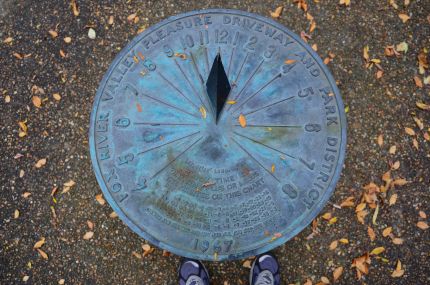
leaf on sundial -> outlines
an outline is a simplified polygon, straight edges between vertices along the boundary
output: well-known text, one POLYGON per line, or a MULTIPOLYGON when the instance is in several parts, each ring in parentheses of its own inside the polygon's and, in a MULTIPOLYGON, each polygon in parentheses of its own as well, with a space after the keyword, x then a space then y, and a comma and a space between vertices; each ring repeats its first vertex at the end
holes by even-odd
POLYGON ((271 167, 271 172, 274 173, 275 171, 275 166, 273 163, 271 167))
POLYGON ((226 103, 230 105, 233 105, 237 103, 235 100, 227 100, 226 103))
POLYGON ((203 119, 206 119, 207 115, 206 109, 202 106, 199 108, 199 110, 201 114, 203 119))
POLYGON ((246 127, 246 119, 244 115, 242 114, 241 113, 238 119, 239 123, 243 129, 244 128, 246 127))
POLYGON ((284 63, 290 65, 288 64, 292 64, 296 62, 298 60, 290 59, 286 59, 284 63))

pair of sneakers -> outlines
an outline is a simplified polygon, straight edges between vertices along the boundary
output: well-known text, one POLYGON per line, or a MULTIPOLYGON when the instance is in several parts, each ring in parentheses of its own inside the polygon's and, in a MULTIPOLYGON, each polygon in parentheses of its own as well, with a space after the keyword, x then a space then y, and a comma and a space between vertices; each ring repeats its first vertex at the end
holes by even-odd
MULTIPOLYGON (((276 259, 272 254, 266 253, 255 258, 251 268, 249 285, 279 285, 280 283, 279 265, 276 259)), ((179 285, 209 285, 209 275, 205 267, 200 261, 191 259, 184 259, 181 263, 179 270, 179 285)))

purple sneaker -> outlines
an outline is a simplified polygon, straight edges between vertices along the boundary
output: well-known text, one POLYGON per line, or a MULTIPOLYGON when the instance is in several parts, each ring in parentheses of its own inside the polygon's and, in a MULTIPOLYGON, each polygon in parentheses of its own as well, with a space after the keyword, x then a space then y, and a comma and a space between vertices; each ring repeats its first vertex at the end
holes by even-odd
POLYGON ((273 255, 268 253, 257 256, 252 265, 250 275, 250 285, 280 285, 280 278, 279 267, 278 263, 276 259, 273 255))
POLYGON ((209 285, 209 275, 205 267, 200 261, 191 259, 183 259, 180 266, 179 271, 179 285, 209 285))

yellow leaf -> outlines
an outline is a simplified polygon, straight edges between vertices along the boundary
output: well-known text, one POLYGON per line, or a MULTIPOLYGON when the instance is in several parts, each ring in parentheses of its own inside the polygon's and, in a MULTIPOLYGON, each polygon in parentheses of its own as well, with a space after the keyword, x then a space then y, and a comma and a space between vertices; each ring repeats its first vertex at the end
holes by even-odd
POLYGON ((88 240, 92 238, 94 234, 94 232, 90 231, 89 231, 85 233, 83 237, 84 240, 88 240))
POLYGON ((403 23, 405 23, 411 18, 406 14, 401 13, 401 14, 398 15, 400 19, 401 19, 403 23))
POLYGON ((35 243, 33 248, 35 249, 40 248, 42 247, 45 242, 45 238, 43 236, 40 240, 35 243))
POLYGON ((199 110, 201 114, 203 119, 206 119, 207 115, 206 109, 202 106, 199 108, 199 110))
POLYGON ((19 210, 16 209, 14 212, 14 217, 15 219, 19 218, 20 214, 19 210))
POLYGON ((274 173, 275 171, 275 166, 273 163, 271 167, 271 172, 274 173))
POLYGON ((227 100, 227 102, 226 103, 230 105, 236 104, 236 101, 234 100, 227 100))
POLYGON ((341 238, 339 241, 344 244, 348 244, 349 242, 349 240, 345 238, 341 238))
POLYGON ((330 225, 336 223, 337 219, 337 217, 334 217, 330 219, 328 223, 330 225))
POLYGON ((423 230, 427 230, 429 227, 427 223, 423 221, 419 221, 417 224, 418 227, 423 230))
POLYGON ((239 123, 243 129, 244 128, 246 127, 246 119, 244 115, 242 114, 241 113, 238 119, 239 123))
POLYGON ((379 211, 379 205, 378 203, 374 212, 374 214, 372 218, 372 221, 373 225, 377 225, 377 224, 376 222, 379 211))
POLYGON ((382 233, 383 237, 386 237, 390 235, 392 231, 392 227, 388 227, 384 229, 382 233))
POLYGON ((416 102, 416 106, 421 109, 424 110, 430 110, 430 105, 420 102, 416 102))
POLYGON ((288 65, 291 64, 295 63, 297 60, 291 59, 286 59, 284 63, 288 65))
POLYGON ((79 10, 77 5, 76 0, 71 0, 71 5, 74 16, 77 16, 75 17, 79 16, 79 10))
POLYGON ((363 49, 363 57, 365 60, 369 60, 370 56, 369 58, 369 52, 368 54, 369 50, 369 46, 367 44, 363 49))
POLYGON ((337 281, 339 279, 343 272, 343 267, 341 266, 339 267, 337 267, 333 272, 333 277, 334 281, 337 281))
POLYGON ((54 92, 53 97, 56 101, 60 101, 61 99, 61 97, 59 93, 55 93, 54 92))
POLYGON ((329 212, 325 213, 323 216, 322 214, 322 218, 326 220, 330 220, 332 216, 333 215, 329 212))
POLYGON ((385 248, 383 247, 376 247, 378 248, 374 248, 370 253, 372 255, 378 255, 385 251, 385 248))
POLYGON ((358 212, 359 212, 365 209, 366 205, 366 203, 361 203, 358 205, 357 206, 355 211, 358 212))
POLYGON ((350 0, 340 0, 339 3, 339 4, 347 6, 350 6, 350 0))

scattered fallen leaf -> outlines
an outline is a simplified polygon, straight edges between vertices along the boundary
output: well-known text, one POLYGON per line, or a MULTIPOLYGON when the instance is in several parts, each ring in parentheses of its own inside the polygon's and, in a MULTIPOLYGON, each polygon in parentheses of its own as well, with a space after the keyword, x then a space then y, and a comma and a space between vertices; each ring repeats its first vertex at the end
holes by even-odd
POLYGON ((427 217, 426 213, 424 211, 420 210, 419 212, 419 216, 424 219, 428 218, 427 217))
POLYGON ((334 217, 330 219, 328 223, 330 225, 331 225, 337 222, 337 217, 334 217))
POLYGON ((383 135, 382 134, 377 137, 377 142, 379 146, 382 146, 383 144, 383 135))
POLYGON ((377 247, 373 249, 370 253, 370 255, 378 255, 385 251, 385 248, 383 247, 377 247))
POLYGON ((377 225, 376 221, 378 216, 379 210, 379 204, 377 204, 376 208, 373 215, 372 220, 373 225, 377 225))
POLYGON ((276 19, 279 18, 283 10, 283 6, 280 6, 276 8, 274 12, 270 12, 271 17, 276 19))
POLYGON ((60 279, 58 282, 59 285, 64 285, 65 283, 65 279, 60 279))
POLYGON ((23 277, 22 280, 23 282, 27 282, 29 280, 29 276, 27 275, 23 277))
POLYGON ((275 171, 275 166, 273 163, 271 167, 271 172, 274 173, 275 171))
POLYGON ((77 5, 76 0, 71 0, 71 6, 74 16, 77 16, 75 17, 79 16, 79 10, 77 5))
POLYGON ((59 93, 55 93, 54 92, 53 97, 56 101, 60 101, 61 99, 61 95, 59 93))
POLYGON ((341 5, 350 6, 350 0, 340 0, 339 3, 341 5))
POLYGON ((114 17, 115 16, 111 15, 108 20, 108 24, 111 25, 114 23, 114 17))
POLYGON ((283 62, 288 65, 295 63, 297 60, 291 59, 287 59, 283 62))
POLYGON ((39 160, 38 160, 35 165, 36 168, 40 168, 44 166, 46 164, 47 160, 44 158, 39 160))
POLYGON ((19 210, 16 209, 14 212, 14 217, 15 219, 19 218, 20 214, 19 210))
POLYGON ((87 225, 90 230, 93 230, 94 228, 94 223, 89 220, 87 220, 87 225))
POLYGON ((85 233, 83 237, 84 240, 88 240, 92 238, 94 236, 94 232, 93 231, 89 231, 85 233))
POLYGON ((71 37, 65 37, 64 40, 64 42, 68 44, 71 43, 72 40, 71 37))
POLYGON ((38 96, 32 96, 32 102, 35 107, 40 108, 42 103, 42 101, 40 97, 38 96))
POLYGON ((405 241, 401 238, 393 238, 392 240, 394 244, 399 245, 403 244, 404 242, 405 241))
POLYGON ((355 197, 351 196, 349 197, 343 201, 340 205, 342 208, 345 207, 354 207, 355 203, 354 202, 354 198, 355 197))
POLYGON ((22 195, 23 198, 27 198, 32 194, 29 192, 24 192, 22 195))
POLYGON ((371 241, 374 241, 376 239, 376 235, 373 229, 369 226, 367 230, 368 234, 369 237, 371 241))
POLYGON ((112 211, 109 215, 110 218, 114 218, 118 217, 118 214, 117 213, 113 211, 113 213, 112 211))
POLYGON ((367 61, 370 59, 369 54, 369 47, 367 44, 363 49, 363 58, 367 61))
POLYGON ((324 276, 321 277, 321 282, 324 284, 330 284, 330 282, 328 278, 324 276))
POLYGON ((359 212, 365 209, 366 205, 366 203, 361 203, 358 205, 357 206, 355 210, 357 212, 359 212))
POLYGON ((335 282, 339 279, 343 272, 343 267, 341 266, 339 267, 337 267, 333 272, 333 278, 334 282, 335 282))
POLYGON ((390 147, 389 152, 391 154, 395 154, 396 153, 396 149, 397 149, 396 145, 394 145, 390 147))
POLYGON ((417 227, 423 230, 427 230, 429 227, 427 223, 423 221, 419 221, 417 224, 417 227))
POLYGON ((384 229, 382 233, 383 237, 385 237, 389 236, 392 232, 392 227, 388 227, 384 229))
POLYGON ((391 276, 394 277, 394 278, 403 276, 404 272, 403 268, 402 270, 402 265, 399 259, 397 262, 396 269, 393 271, 391 276))
POLYGON ((251 261, 249 260, 245 260, 242 265, 243 267, 247 268, 251 268, 251 261))
POLYGON ((422 81, 420 77, 418 76, 414 76, 414 79, 413 77, 416 86, 420 88, 424 88, 422 87, 424 86, 422 81))
POLYGON ((349 240, 345 238, 341 238, 340 240, 339 238, 339 242, 343 243, 344 244, 348 244, 349 242, 349 240))
POLYGON ((244 128, 246 127, 246 119, 244 115, 242 114, 241 113, 238 119, 239 123, 243 129, 244 128))
POLYGON ((38 253, 40 254, 43 259, 47 260, 48 259, 48 255, 42 250, 38 248, 37 249, 38 253))
POLYGON ((63 188, 62 192, 63 194, 69 192, 70 189, 76 184, 73 180, 69 180, 69 181, 63 184, 63 188))
POLYGON ((407 53, 408 49, 408 44, 406 42, 402 42, 397 45, 396 46, 396 51, 401 52, 407 53))
POLYGON ((106 203, 105 199, 104 199, 102 194, 99 194, 95 196, 95 197, 97 201, 100 205, 104 205, 106 203))
POLYGON ((227 100, 226 103, 230 105, 232 105, 236 104, 236 101, 234 100, 227 100))
POLYGON ((420 130, 423 130, 424 129, 424 125, 420 119, 416 117, 413 117, 414 120, 420 130))
POLYGON ((36 249, 40 248, 44 245, 45 241, 45 239, 43 236, 41 239, 34 244, 33 248, 36 249))
POLYGON ((331 250, 333 250, 337 248, 338 242, 339 241, 335 240, 334 241, 330 243, 329 248, 331 250))
POLYGON ((131 22, 136 18, 137 14, 136 13, 132 13, 134 14, 130 14, 127 18, 127 21, 131 22))
POLYGON ((329 212, 326 213, 322 215, 322 218, 326 220, 330 220, 332 218, 332 214, 329 212))
POLYGON ((11 37, 7 37, 7 38, 3 40, 3 43, 7 44, 12 42, 13 40, 13 38, 11 37))
POLYGON ((389 200, 389 206, 391 206, 395 204, 397 200, 398 196, 397 194, 393 194, 393 196, 392 194, 389 200))
POLYGON ((53 30, 49 30, 49 34, 50 34, 52 38, 56 38, 58 35, 58 33, 57 32, 53 30))
POLYGON ((430 105, 420 102, 416 102, 416 106, 421 109, 424 110, 430 110, 430 105))
POLYGON ((395 161, 397 162, 394 162, 391 168, 393 169, 391 170, 395 170, 399 169, 400 165, 400 161, 395 161))
POLYGON ((407 134, 411 136, 415 136, 415 132, 412 128, 406 127, 405 128, 406 135, 407 134))
POLYGON ((400 19, 401 19, 403 23, 405 23, 411 18, 406 14, 401 13, 401 14, 398 15, 400 19))

